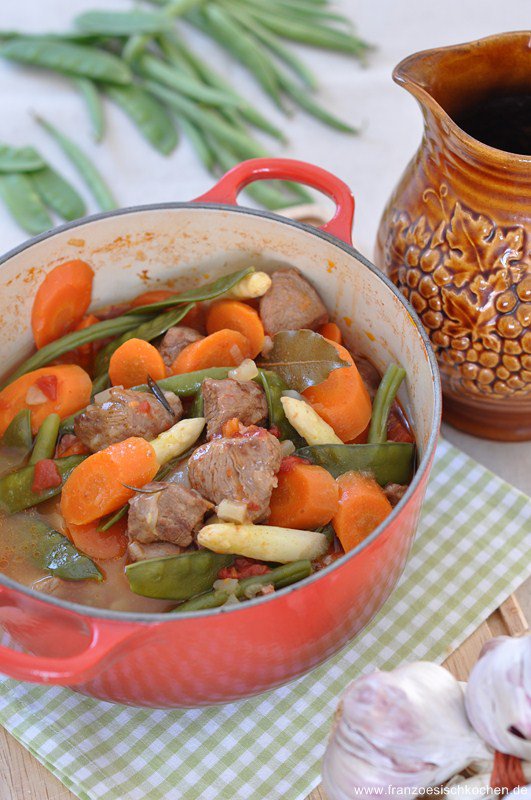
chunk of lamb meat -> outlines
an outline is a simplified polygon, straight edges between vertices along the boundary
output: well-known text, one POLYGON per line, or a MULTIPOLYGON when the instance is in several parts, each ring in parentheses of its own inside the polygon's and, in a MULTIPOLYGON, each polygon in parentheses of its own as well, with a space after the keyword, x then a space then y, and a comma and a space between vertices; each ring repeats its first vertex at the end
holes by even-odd
POLYGON ((206 501, 198 492, 178 484, 163 482, 152 482, 142 488, 148 492, 138 492, 129 502, 128 526, 127 533, 130 540, 144 544, 156 542, 169 542, 184 548, 192 543, 195 533, 200 527, 206 512, 213 508, 212 504, 206 501))
POLYGON ((221 434, 223 424, 230 419, 237 418, 244 426, 255 425, 260 425, 266 420, 268 413, 267 401, 263 389, 252 381, 240 382, 230 379, 223 380, 205 379, 202 385, 202 392, 204 403, 204 415, 207 421, 207 438, 211 439, 221 434))
POLYGON ((261 521, 269 515, 269 504, 272 491, 277 485, 276 474, 280 468, 281 458, 281 447, 278 439, 262 428, 241 426, 242 435, 236 437, 215 439, 196 449, 189 460, 189 478, 191 486, 213 503, 218 504, 224 499, 246 502, 249 519, 253 521, 261 521))
POLYGON ((134 562, 151 559, 177 555, 181 554, 185 549, 169 542, 152 543, 148 544, 142 544, 136 541, 133 541, 128 544, 127 553, 130 561, 134 562))
POLYGON ((272 284, 270 288, 260 301, 260 316, 266 332, 271 336, 282 330, 315 329, 327 322, 329 318, 327 310, 317 292, 305 278, 296 270, 292 268, 276 270, 271 276, 272 284))
POLYGON ((183 412, 182 404, 178 396, 171 392, 164 392, 165 396, 174 412, 173 417, 152 393, 129 390, 113 386, 104 400, 97 400, 76 417, 74 423, 75 434, 84 445, 94 452, 132 436, 136 436, 151 440, 180 420, 183 412))
POLYGON ((169 329, 163 338, 158 348, 164 362, 167 367, 171 367, 173 363, 182 350, 190 344, 204 338, 202 335, 192 328, 184 326, 177 326, 169 329))

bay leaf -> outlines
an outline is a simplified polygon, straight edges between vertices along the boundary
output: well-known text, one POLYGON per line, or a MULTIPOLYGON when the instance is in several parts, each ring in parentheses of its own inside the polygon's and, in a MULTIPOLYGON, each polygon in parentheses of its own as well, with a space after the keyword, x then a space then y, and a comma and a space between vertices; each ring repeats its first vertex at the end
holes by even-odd
POLYGON ((283 380, 289 388, 301 392, 309 387, 324 382, 332 370, 349 366, 348 362, 342 360, 334 346, 327 341, 323 336, 310 330, 281 331, 273 337, 273 348, 258 366, 277 373, 283 380))

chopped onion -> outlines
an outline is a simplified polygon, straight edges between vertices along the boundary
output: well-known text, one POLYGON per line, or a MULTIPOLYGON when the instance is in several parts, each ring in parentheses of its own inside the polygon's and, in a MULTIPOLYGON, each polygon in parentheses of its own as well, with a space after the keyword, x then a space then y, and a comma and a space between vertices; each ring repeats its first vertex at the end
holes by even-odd
POLYGON ((111 400, 111 389, 117 388, 120 389, 124 386, 114 386, 106 389, 96 394, 93 399, 96 404, 102 404, 111 400))
POLYGON ((239 382, 247 382, 252 380, 259 374, 255 362, 248 358, 243 360, 239 366, 229 371, 228 377, 239 382))
POLYGON ((281 454, 282 458, 286 458, 295 452, 296 448, 294 444, 291 440, 285 440, 280 443, 281 450, 281 454))
POLYGON ((216 508, 217 515, 220 520, 239 523, 242 524, 247 520, 248 516, 247 505, 245 502, 226 499, 223 499, 216 508))
POLYGON ((49 399, 39 387, 34 383, 28 390, 26 394, 26 401, 27 405, 34 406, 44 403, 48 402, 49 399))

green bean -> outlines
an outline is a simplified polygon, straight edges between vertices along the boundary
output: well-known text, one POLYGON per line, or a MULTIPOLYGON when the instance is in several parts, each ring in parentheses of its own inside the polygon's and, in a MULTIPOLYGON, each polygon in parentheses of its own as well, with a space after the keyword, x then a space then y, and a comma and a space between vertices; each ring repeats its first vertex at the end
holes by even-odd
POLYGON ((91 579, 100 582, 104 580, 102 573, 90 558, 81 552, 70 542, 68 538, 39 519, 30 519, 28 523, 30 534, 32 538, 31 558, 37 566, 51 574, 64 580, 75 581, 91 579))
POLYGON ((211 86, 229 94, 240 102, 239 114, 250 123, 259 129, 282 141, 286 141, 286 137, 280 129, 274 125, 243 98, 235 92, 231 85, 220 76, 206 63, 190 50, 173 31, 171 35, 164 35, 160 37, 160 44, 163 51, 170 62, 182 67, 183 63, 188 65, 195 75, 211 86))
POLYGON ((192 21, 214 38, 250 70, 265 91, 272 99, 278 107, 282 108, 281 96, 276 75, 269 58, 264 52, 257 41, 238 24, 233 17, 228 17, 222 8, 208 5, 201 15, 195 15, 192 21))
POLYGON ((35 467, 31 464, 0 478, 0 508, 5 509, 8 513, 13 514, 41 503, 55 496, 60 493, 65 482, 71 473, 86 457, 84 454, 54 460, 54 462, 63 482, 58 486, 38 492, 32 491, 35 467))
POLYGON ((0 195, 12 216, 21 227, 27 232, 34 235, 44 232, 53 226, 53 222, 40 197, 36 191, 29 177, 25 174, 14 174, 0 174, 0 195))
POLYGON ((279 81, 286 92, 294 100, 308 113, 318 119, 326 123, 327 125, 343 132, 355 134, 359 133, 359 129, 351 126, 333 115, 321 106, 303 89, 298 86, 284 75, 279 75, 279 81))
POLYGON ((178 324, 195 305, 195 303, 191 303, 176 309, 172 309, 153 318, 126 332, 120 337, 107 344, 98 354, 95 361, 95 374, 97 378, 107 373, 111 357, 118 348, 127 341, 133 338, 150 341, 165 333, 170 328, 178 324))
POLYGON ((242 103, 230 94, 207 86, 176 68, 151 55, 148 54, 139 59, 138 67, 144 76, 149 79, 163 84, 198 102, 223 108, 227 106, 238 106, 242 103))
POLYGON ((40 460, 53 458, 55 452, 61 419, 58 414, 54 413, 48 415, 41 425, 37 433, 32 453, 29 460, 29 465, 34 465, 40 460))
MULTIPOLYGON (((173 392, 180 397, 191 397, 196 395, 205 379, 210 378, 217 380, 222 380, 227 378, 231 368, 220 367, 218 368, 209 368, 180 375, 176 375, 157 381, 158 386, 163 390, 173 392)), ((148 387, 145 383, 132 388, 137 391, 147 391, 148 387)))
POLYGON ((174 295, 165 300, 149 305, 139 306, 129 310, 125 315, 133 315, 151 313, 169 308, 173 306, 210 300, 214 299, 227 292, 235 286, 245 277, 255 271, 253 267, 247 267, 219 278, 209 283, 194 289, 174 295))
POLYGON ((106 211, 116 209, 116 202, 105 182, 95 167, 83 151, 79 148, 77 144, 62 133, 50 123, 42 117, 36 116, 37 121, 51 136, 76 168, 102 211, 106 211))
POLYGON ((159 12, 138 10, 122 12, 100 10, 84 12, 74 19, 74 23, 83 31, 94 35, 115 37, 128 36, 140 34, 156 34, 171 29, 172 23, 167 14, 159 12))
POLYGON ((196 394, 194 400, 190 409, 189 416, 192 418, 204 417, 204 400, 203 395, 201 387, 196 394))
POLYGON ((399 388, 406 375, 406 371, 401 366, 394 364, 389 364, 379 386, 373 402, 373 407, 371 420, 368 437, 368 443, 385 443, 387 440, 387 429, 389 413, 399 388))
POLYGON ((103 138, 105 127, 105 122, 103 105, 99 91, 93 81, 87 78, 78 77, 74 81, 85 103, 88 113, 92 128, 92 134, 95 141, 100 142, 103 138))
POLYGON ((67 74, 84 76, 96 80, 114 83, 126 84, 131 82, 132 75, 128 66, 119 58, 113 54, 104 50, 80 44, 74 44, 56 39, 32 37, 21 37, 0 44, 0 55, 8 59, 50 69, 67 74))
MULTIPOLYGON (((212 134, 226 143, 239 143, 241 147, 250 147, 255 148, 256 144, 251 137, 245 134, 223 120, 213 112, 199 106, 175 91, 152 81, 146 81, 146 88, 165 103, 187 118, 203 130, 212 134)), ((263 155, 267 154, 264 148, 263 155)))
POLYGON ((190 142, 201 162, 208 171, 212 171, 216 164, 216 159, 208 140, 203 134, 200 128, 183 116, 178 120, 182 130, 190 142))
POLYGON ((30 147, 17 148, 6 145, 0 145, 0 173, 9 173, 32 172, 44 168, 47 164, 40 155, 34 148, 30 147))
POLYGON ((32 449, 33 439, 31 425, 31 411, 28 409, 24 409, 17 413, 10 423, 5 431, 1 440, 1 445, 5 447, 20 450, 22 454, 26 455, 32 449))
POLYGON ((178 142, 178 135, 171 116, 162 104, 140 86, 133 85, 123 87, 111 86, 106 86, 106 93, 134 122, 145 139, 152 144, 154 148, 164 155, 169 155, 175 148, 178 142))
POLYGON ((30 175, 34 186, 44 203, 61 217, 67 220, 74 220, 86 215, 86 207, 84 201, 74 188, 58 173, 49 166, 30 175))
POLYGON ((47 365, 64 353, 85 344, 121 334, 138 326, 139 322, 138 318, 122 316, 117 318, 101 321, 82 330, 70 333, 44 346, 26 360, 0 386, 0 390, 23 374, 47 365))
POLYGON ((221 555, 205 549, 186 552, 179 555, 140 561, 127 565, 125 571, 131 590, 137 594, 144 596, 163 599, 180 600, 185 600, 210 588, 216 579, 221 568, 231 565, 235 557, 231 555, 221 555))
MULTIPOLYGON (((317 87, 317 81, 312 71, 295 55, 281 44, 275 36, 271 34, 250 15, 245 13, 245 5, 243 4, 237 11, 233 16, 251 33, 264 45, 281 60, 291 68, 309 88, 315 90, 317 87)), ((230 13, 230 3, 222 3, 223 7, 230 13)))
MULTIPOLYGON (((263 575, 254 576, 240 580, 231 594, 235 595, 238 599, 246 599, 252 596, 253 590, 264 586, 273 585, 277 590, 304 579, 313 573, 311 561, 302 560, 280 566, 263 575)), ((229 593, 220 589, 196 596, 184 602, 172 611, 175 612, 186 612, 203 610, 223 606, 229 598, 229 593)))

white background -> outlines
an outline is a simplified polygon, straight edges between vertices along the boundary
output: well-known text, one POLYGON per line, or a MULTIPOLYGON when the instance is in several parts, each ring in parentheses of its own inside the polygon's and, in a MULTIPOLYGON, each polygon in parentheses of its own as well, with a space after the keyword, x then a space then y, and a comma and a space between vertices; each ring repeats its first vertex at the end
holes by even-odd
MULTIPOLYGON (((289 120, 281 116, 241 68, 206 40, 193 36, 207 58, 214 50, 218 67, 288 134, 290 142, 286 148, 264 138, 275 154, 297 157, 320 165, 338 174, 351 186, 356 198, 355 240, 358 247, 371 257, 378 222, 386 199, 420 140, 421 116, 414 99, 390 79, 393 66, 403 57, 419 49, 456 43, 507 30, 531 28, 531 0, 339 0, 336 5, 355 21, 359 35, 378 46, 364 69, 349 57, 302 47, 298 50, 321 80, 321 98, 326 107, 364 129, 359 137, 340 134, 299 112, 289 120)), ((78 178, 55 146, 31 119, 30 110, 42 113, 86 149, 107 179, 121 205, 191 199, 209 188, 214 179, 202 168, 185 139, 169 159, 155 153, 118 109, 107 104, 108 132, 99 147, 91 142, 89 125, 82 102, 66 78, 0 60, 0 95, 3 104, 0 119, 0 141, 18 145, 34 143, 61 172, 80 187, 78 178)), ((37 31, 66 30, 74 16, 87 8, 128 9, 133 5, 126 0, 0 0, 0 28, 37 31)), ((20 243, 26 237, 0 206, 0 253, 20 243)))

